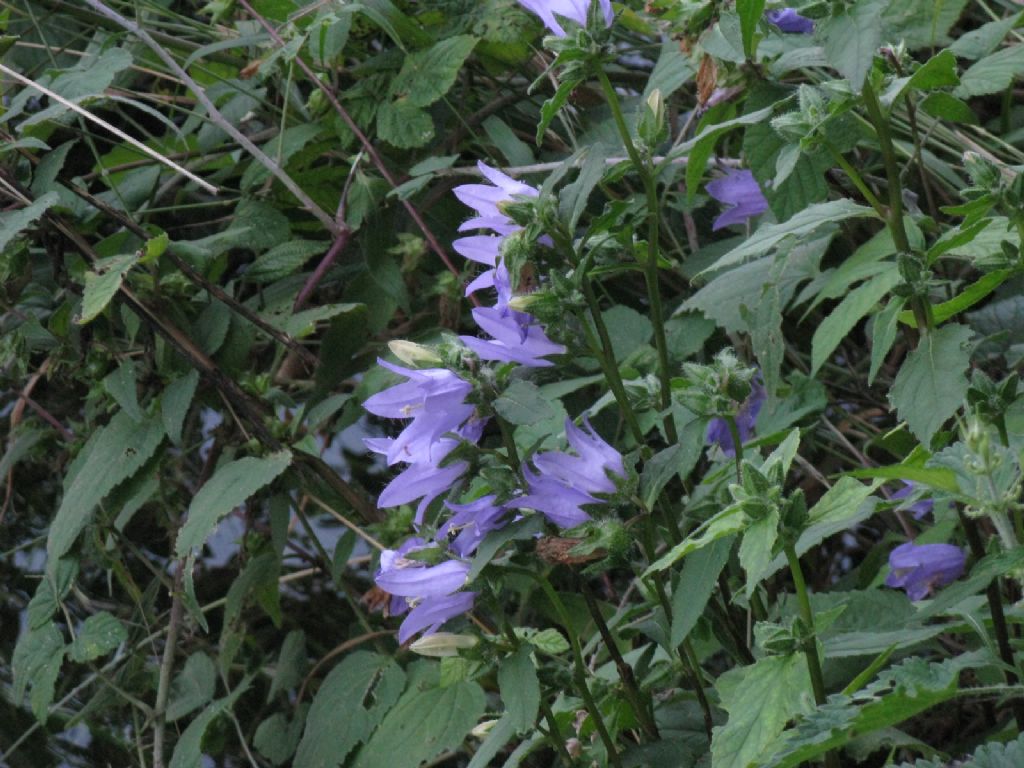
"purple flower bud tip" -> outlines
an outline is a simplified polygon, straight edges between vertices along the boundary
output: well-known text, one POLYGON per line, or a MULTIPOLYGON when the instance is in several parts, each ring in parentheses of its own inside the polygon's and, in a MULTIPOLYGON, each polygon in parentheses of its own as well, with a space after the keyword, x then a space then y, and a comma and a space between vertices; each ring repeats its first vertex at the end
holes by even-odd
POLYGON ((963 550, 953 545, 945 544, 931 544, 917 545, 912 542, 907 542, 895 548, 889 555, 890 572, 885 581, 886 586, 904 589, 911 600, 916 601, 923 599, 934 593, 937 589, 954 581, 964 573, 966 559, 963 550))
POLYGON ((713 222, 713 230, 718 230, 730 225, 744 223, 753 216, 759 215, 767 210, 768 204, 757 182, 750 170, 730 170, 722 177, 709 182, 705 187, 711 197, 729 207, 713 222))
MULTIPOLYGON (((912 513, 915 518, 919 520, 933 511, 934 503, 932 499, 926 498, 922 498, 906 507, 905 508, 912 513)), ((891 498, 900 500, 905 499, 914 494, 917 488, 917 484, 912 481, 901 481, 903 485, 900 489, 891 494, 891 498)))
MULTIPOLYGON (((538 16, 554 36, 565 37, 568 33, 559 21, 559 17, 570 20, 581 26, 586 26, 591 0, 517 0, 522 6, 538 16)), ((606 26, 611 26, 613 19, 613 12, 610 0, 599 0, 600 7, 606 26)))
MULTIPOLYGON (((753 438, 757 418, 762 407, 767 398, 766 390, 760 381, 760 374, 756 374, 750 394, 741 406, 735 417, 736 426, 742 444, 753 438)), ((709 422, 706 438, 707 444, 717 444, 722 450, 725 455, 731 458, 735 456, 735 447, 732 435, 727 422, 724 418, 714 418, 709 422)))
POLYGON ((765 12, 765 17, 769 22, 785 33, 812 34, 814 31, 814 23, 812 20, 800 15, 794 8, 784 8, 765 12))

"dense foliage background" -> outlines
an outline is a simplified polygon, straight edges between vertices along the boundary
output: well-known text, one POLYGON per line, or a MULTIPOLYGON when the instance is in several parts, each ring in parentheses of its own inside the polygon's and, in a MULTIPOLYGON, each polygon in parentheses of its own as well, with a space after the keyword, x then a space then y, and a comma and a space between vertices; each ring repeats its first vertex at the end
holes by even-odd
POLYGON ((0 766, 553 766, 961 766, 1024 766, 1021 670, 1024 404, 1016 372, 1024 356, 1024 141, 1022 11, 1012 0, 834 0, 787 8, 762 1, 379 0, 4 0, 0 164, 0 766))

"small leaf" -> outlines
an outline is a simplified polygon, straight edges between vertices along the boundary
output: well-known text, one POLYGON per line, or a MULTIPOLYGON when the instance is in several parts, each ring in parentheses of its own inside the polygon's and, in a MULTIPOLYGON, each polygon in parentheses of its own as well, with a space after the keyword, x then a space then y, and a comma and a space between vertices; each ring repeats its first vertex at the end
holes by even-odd
POLYGON ((263 458, 246 457, 221 466, 196 494, 189 507, 186 522, 179 532, 176 544, 177 557, 186 557, 194 549, 202 546, 222 518, 276 478, 290 465, 292 456, 287 449, 263 458))
POLYGON ((542 396, 538 388, 530 382, 523 380, 515 380, 505 391, 501 396, 494 401, 494 408, 501 417, 510 423, 516 425, 531 425, 550 417, 555 414, 549 403, 542 396))
POLYGON ((756 42, 755 38, 758 26, 765 7, 765 0, 737 0, 736 8, 740 21, 744 55, 748 61, 754 61, 756 52, 756 42))
POLYGON ((166 388, 161 399, 161 416, 167 436, 175 445, 180 445, 183 425, 194 395, 199 379, 198 371, 192 370, 187 374, 171 382, 166 388))
POLYGON ((510 725, 514 733, 524 733, 532 728, 537 717, 541 695, 540 686, 529 647, 524 645, 519 648, 517 652, 505 658, 498 669, 498 682, 506 714, 510 719, 510 725))
POLYGON ((119 645, 127 640, 127 631, 122 622, 112 615, 106 612, 91 615, 83 624, 79 630, 71 647, 70 654, 73 660, 82 663, 92 661, 116 649, 119 645))
POLYGON ((129 359, 120 364, 117 368, 103 379, 103 386, 126 414, 136 422, 140 422, 144 418, 138 402, 136 387, 136 371, 134 362, 129 359))
POLYGON ((183 668, 176 675, 171 685, 166 715, 168 721, 173 722, 205 705, 213 698, 217 676, 215 665, 205 653, 197 652, 188 657, 183 668))
POLYGON ((125 254, 100 260, 95 263, 95 271, 86 272, 81 314, 75 319, 76 323, 83 325, 92 321, 105 309, 122 285, 125 276, 138 260, 138 254, 125 254))

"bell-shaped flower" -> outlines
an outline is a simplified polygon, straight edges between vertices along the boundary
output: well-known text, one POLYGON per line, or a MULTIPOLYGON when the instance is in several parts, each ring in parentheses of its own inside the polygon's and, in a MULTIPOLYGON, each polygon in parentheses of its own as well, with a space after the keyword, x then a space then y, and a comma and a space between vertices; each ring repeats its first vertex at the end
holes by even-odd
POLYGON ((767 21, 785 33, 813 34, 814 30, 814 22, 810 19, 800 15, 794 8, 786 8, 768 11, 764 15, 767 21))
POLYGON ((601 503, 593 494, 615 492, 615 483, 609 473, 621 478, 626 476, 621 454, 597 435, 586 421, 584 429, 577 428, 567 419, 566 433, 571 447, 577 452, 576 456, 559 451, 537 453, 532 460, 536 472, 525 466, 523 470, 528 491, 525 495, 512 499, 506 507, 533 509, 543 514, 556 525, 565 528, 575 527, 590 519, 589 513, 582 509, 583 505, 601 503))
POLYGON ((730 225, 744 223, 752 217, 765 212, 769 205, 750 170, 729 170, 725 175, 706 184, 706 190, 712 198, 727 206, 726 210, 714 220, 712 229, 716 231, 730 225))
POLYGON ((910 541, 895 548, 889 555, 890 572, 885 581, 886 586, 904 589, 911 600, 918 601, 934 593, 937 589, 954 581, 964 573, 966 557, 962 549, 951 544, 929 544, 917 545, 910 541))
MULTIPOLYGON (((586 26, 592 0, 518 0, 521 5, 539 17, 552 34, 558 37, 565 37, 567 33, 559 18, 570 20, 581 26, 586 26)), ((613 12, 610 0, 598 0, 606 26, 611 26, 613 19, 613 12)))
MULTIPOLYGON (((928 498, 920 498, 903 508, 912 513, 915 519, 919 520, 933 511, 934 504, 933 500, 928 498)), ((893 500, 904 500, 910 498, 917 490, 917 484, 912 481, 902 481, 902 487, 890 495, 893 500)))
POLYGON ((471 592, 458 592, 450 595, 424 598, 415 603, 401 624, 398 636, 399 643, 403 644, 421 631, 426 636, 437 632, 447 621, 471 610, 477 593, 471 592))
MULTIPOLYGON (((742 445, 753 437, 757 418, 763 405, 767 398, 767 393, 759 378, 755 377, 751 384, 751 392, 740 408, 735 417, 736 427, 742 445)), ((724 418, 716 417, 709 422, 706 437, 706 441, 710 444, 717 444, 726 456, 735 457, 735 447, 732 435, 727 422, 724 418)))
POLYGON ((495 504, 495 495, 489 495, 465 504, 454 504, 446 501, 446 506, 455 513, 441 527, 438 532, 438 539, 450 539, 449 548, 460 557, 467 557, 473 554, 480 543, 488 533, 501 528, 507 523, 507 507, 495 504))

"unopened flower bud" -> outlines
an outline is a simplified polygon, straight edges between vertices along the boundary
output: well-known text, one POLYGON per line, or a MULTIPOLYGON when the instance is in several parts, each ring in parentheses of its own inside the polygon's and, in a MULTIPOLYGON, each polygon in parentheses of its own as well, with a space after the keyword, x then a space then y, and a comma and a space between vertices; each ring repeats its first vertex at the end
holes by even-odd
POLYGON ((459 650, 472 648, 478 644, 479 640, 473 636, 439 632, 421 638, 410 645, 410 650, 420 655, 431 657, 450 657, 458 655, 459 650))
POLYGON ((439 365, 442 361, 434 350, 416 343, 404 340, 392 340, 388 345, 391 352, 400 360, 408 365, 414 366, 422 364, 439 365))
POLYGON ((471 735, 476 738, 481 739, 485 738, 489 733, 498 721, 493 719, 480 723, 471 730, 471 735))
POLYGON ((512 297, 508 302, 508 307, 514 311, 525 312, 529 312, 531 304, 535 303, 537 299, 537 294, 520 294, 512 297))

